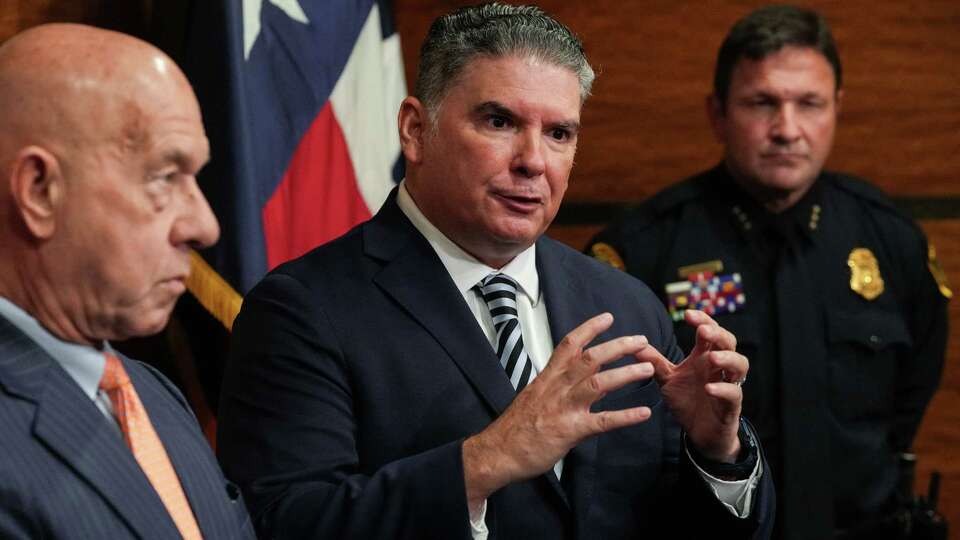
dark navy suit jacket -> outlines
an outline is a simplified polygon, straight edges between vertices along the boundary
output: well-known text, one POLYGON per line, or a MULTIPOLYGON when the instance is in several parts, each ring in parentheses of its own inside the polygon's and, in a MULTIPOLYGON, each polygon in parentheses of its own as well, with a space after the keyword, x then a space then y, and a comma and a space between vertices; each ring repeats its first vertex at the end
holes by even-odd
MULTIPOLYGON (((4 318, 0 317, 0 539, 180 538, 178 530, 117 429, 52 357, 4 318)), ((205 539, 253 538, 252 527, 237 489, 225 480, 184 399, 171 383, 156 371, 136 361, 121 359, 173 464, 205 539)))
MULTIPOLYGON (((234 339, 221 402, 218 450, 227 475, 240 483, 262 538, 470 538, 461 456, 462 440, 488 426, 511 402, 515 394, 490 345, 433 249, 402 213, 392 195, 378 215, 337 240, 273 271, 249 293, 234 327, 234 339)), ((650 405, 654 415, 645 423, 588 439, 567 454, 561 482, 552 472, 504 487, 488 499, 487 518, 491 539, 667 537, 750 538, 760 521, 769 524, 772 496, 769 482, 763 483, 750 520, 739 520, 722 507, 680 451, 679 430, 666 409, 655 381, 649 381, 612 392, 594 406, 598 410, 650 405)), ((537 265, 555 343, 587 318, 608 310, 617 321, 599 340, 630 334, 643 334, 672 360, 681 359, 669 320, 657 299, 640 282, 544 237, 537 243, 537 265)))

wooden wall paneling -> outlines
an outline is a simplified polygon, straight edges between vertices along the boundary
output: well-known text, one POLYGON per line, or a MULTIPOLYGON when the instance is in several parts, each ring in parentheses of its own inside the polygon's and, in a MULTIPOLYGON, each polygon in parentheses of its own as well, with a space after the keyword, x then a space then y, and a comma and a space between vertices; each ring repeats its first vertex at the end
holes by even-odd
POLYGON ((73 0, 69 1, 47 0, 4 0, 0 5, 0 43, 20 31, 43 23, 56 22, 83 23, 119 31, 142 37, 148 36, 153 12, 154 0, 73 0))
MULTIPOLYGON (((643 199, 665 186, 719 161, 721 151, 709 132, 702 102, 711 89, 713 64, 720 41, 734 21, 762 3, 754 1, 674 2, 663 0, 643 2, 546 0, 538 3, 580 34, 599 76, 583 114, 584 131, 566 202, 617 202, 643 199)), ((840 3, 823 0, 799 2, 823 12, 834 29, 845 71, 845 101, 831 167, 870 178, 893 195, 960 195, 954 176, 960 168, 960 32, 960 2, 939 0, 921 3, 851 1, 840 3)), ((418 47, 432 18, 466 2, 419 0, 395 0, 396 18, 403 45, 408 81, 413 81, 418 47)))

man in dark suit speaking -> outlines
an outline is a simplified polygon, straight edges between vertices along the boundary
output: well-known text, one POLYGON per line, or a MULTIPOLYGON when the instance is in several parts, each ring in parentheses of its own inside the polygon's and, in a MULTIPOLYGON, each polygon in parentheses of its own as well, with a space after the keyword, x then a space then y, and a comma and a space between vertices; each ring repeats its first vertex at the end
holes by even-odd
POLYGON ((435 21, 423 47, 415 92, 400 105, 399 130, 408 174, 375 217, 339 239, 271 272, 248 296, 236 324, 220 414, 219 448, 226 471, 242 483, 260 535, 273 538, 485 538, 751 537, 770 523, 771 489, 750 430, 740 419, 741 383, 748 370, 747 359, 735 352, 735 338, 701 313, 690 313, 700 339, 684 361, 664 310, 645 285, 542 236, 558 210, 573 162, 583 104, 594 76, 575 35, 535 7, 492 5, 462 9, 435 21))
POLYGON ((113 351, 107 341, 156 333, 164 327, 190 269, 189 247, 211 245, 220 234, 217 223, 193 176, 208 158, 208 145, 194 93, 178 67, 159 50, 129 36, 78 25, 46 25, 26 31, 0 46, 0 251, 0 539, 252 538, 253 532, 237 489, 226 482, 183 397, 160 373, 113 351))

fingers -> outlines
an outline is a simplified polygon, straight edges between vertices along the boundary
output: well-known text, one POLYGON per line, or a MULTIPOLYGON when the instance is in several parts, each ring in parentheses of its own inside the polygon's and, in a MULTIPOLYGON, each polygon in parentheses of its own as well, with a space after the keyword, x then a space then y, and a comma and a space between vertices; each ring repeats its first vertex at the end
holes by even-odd
POLYGON ((566 335, 556 348, 554 352, 554 356, 560 355, 561 357, 565 357, 569 355, 575 355, 596 338, 601 333, 609 329, 613 322, 613 316, 609 313, 603 313, 589 319, 566 335))
POLYGON ((685 321, 691 326, 697 328, 696 341, 694 349, 698 354, 702 354, 710 350, 735 350, 737 342, 735 336, 730 332, 720 326, 709 316, 701 311, 693 310, 687 310, 685 313, 685 321))
POLYGON ((722 372, 723 376, 719 379, 721 382, 736 383, 745 379, 749 369, 749 363, 746 357, 738 353, 731 351, 713 351, 707 355, 708 361, 711 367, 718 372, 722 372))
POLYGON ((576 401, 589 405, 596 401, 608 393, 631 383, 647 379, 654 374, 654 367, 649 363, 636 363, 595 373, 573 389, 572 398, 576 401))
POLYGON ((600 370, 602 366, 610 362, 632 354, 649 344, 644 336, 625 336, 605 342, 585 350, 582 349, 602 332, 609 328, 613 321, 611 314, 605 313, 588 320, 565 336, 554 352, 547 366, 554 366, 554 373, 559 373, 565 382, 572 386, 580 383, 600 370))
POLYGON ((645 336, 624 336, 600 344, 582 352, 580 366, 575 370, 582 374, 581 379, 596 371, 602 366, 614 360, 633 354, 649 344, 645 336))
POLYGON ((740 354, 730 351, 712 351, 707 357, 711 368, 717 372, 719 380, 704 385, 704 391, 710 396, 716 399, 722 416, 728 421, 738 418, 742 405, 743 395, 742 388, 739 382, 745 379, 749 366, 747 358, 740 354))
POLYGON ((653 411, 648 407, 637 407, 633 408, 616 411, 604 411, 592 414, 593 428, 594 433, 601 433, 629 426, 645 421, 651 417, 653 411))
POLYGON ((654 367, 654 377, 658 384, 663 385, 672 374, 677 367, 666 358, 654 347, 647 346, 634 353, 634 355, 638 362, 648 363, 654 367))
POLYGON ((728 423, 736 421, 739 417, 741 411, 743 398, 742 389, 739 385, 721 382, 707 383, 704 387, 706 394, 715 399, 719 410, 721 422, 728 423))

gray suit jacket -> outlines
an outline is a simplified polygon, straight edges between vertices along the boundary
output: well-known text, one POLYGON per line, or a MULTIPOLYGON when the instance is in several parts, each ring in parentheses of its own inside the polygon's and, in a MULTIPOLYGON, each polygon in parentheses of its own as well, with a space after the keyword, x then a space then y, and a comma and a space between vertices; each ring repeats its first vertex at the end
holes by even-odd
MULTIPOLYGON (((173 521, 114 426, 52 357, 5 319, 0 317, 0 470, 0 536, 4 538, 181 538, 173 521)), ((225 480, 183 397, 167 379, 145 364, 121 358, 177 473, 205 539, 254 537, 239 491, 225 480)))

